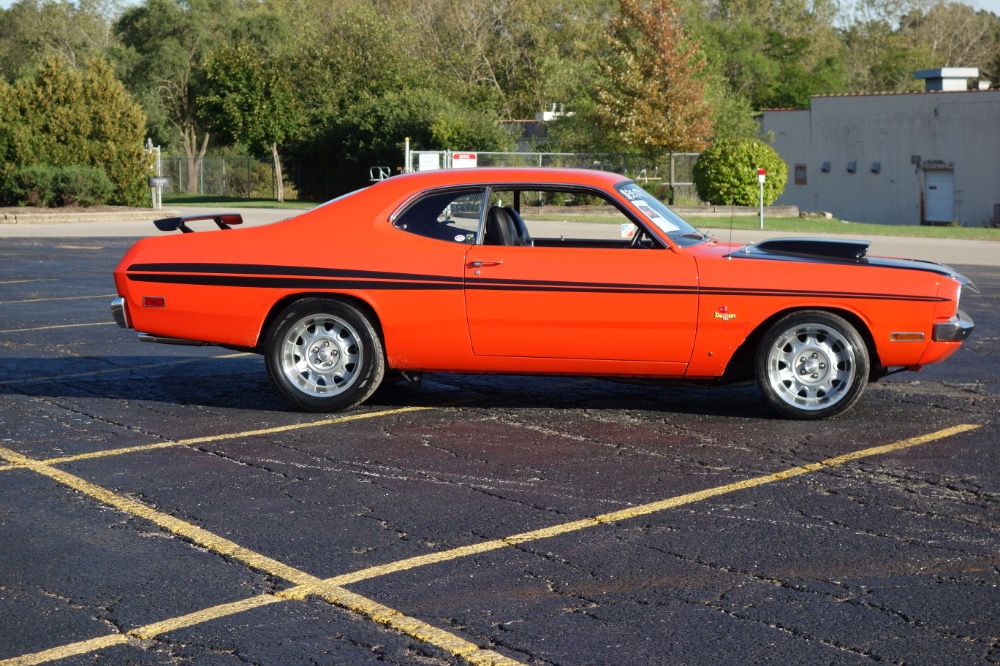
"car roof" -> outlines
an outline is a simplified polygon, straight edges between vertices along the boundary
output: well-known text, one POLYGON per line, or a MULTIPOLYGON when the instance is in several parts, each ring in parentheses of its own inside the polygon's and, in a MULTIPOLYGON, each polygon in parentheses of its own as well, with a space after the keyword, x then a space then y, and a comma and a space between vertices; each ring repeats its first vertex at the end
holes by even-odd
POLYGON ((598 170, 584 169, 539 167, 479 167, 463 169, 448 169, 427 171, 404 174, 381 181, 378 185, 387 184, 416 190, 437 187, 483 184, 500 185, 572 185, 608 188, 628 179, 620 174, 598 170))

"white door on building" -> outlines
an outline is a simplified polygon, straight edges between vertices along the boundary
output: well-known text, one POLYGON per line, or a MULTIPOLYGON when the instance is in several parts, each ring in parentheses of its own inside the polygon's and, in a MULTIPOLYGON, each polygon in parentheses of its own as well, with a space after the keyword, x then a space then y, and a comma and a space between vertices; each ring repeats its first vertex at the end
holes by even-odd
POLYGON ((955 219, 954 210, 954 170, 926 170, 924 174, 925 190, 925 210, 924 221, 928 223, 950 223, 955 219))

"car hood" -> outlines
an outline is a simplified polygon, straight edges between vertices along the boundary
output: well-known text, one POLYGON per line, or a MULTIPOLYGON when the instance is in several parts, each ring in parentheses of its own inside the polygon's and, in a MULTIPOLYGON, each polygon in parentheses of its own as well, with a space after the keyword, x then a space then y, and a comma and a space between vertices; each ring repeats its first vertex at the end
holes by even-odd
POLYGON ((870 241, 804 238, 777 238, 735 248, 728 256, 737 259, 757 259, 831 264, 849 264, 931 272, 956 280, 964 286, 975 288, 972 282, 949 266, 929 261, 875 256, 868 256, 870 241))

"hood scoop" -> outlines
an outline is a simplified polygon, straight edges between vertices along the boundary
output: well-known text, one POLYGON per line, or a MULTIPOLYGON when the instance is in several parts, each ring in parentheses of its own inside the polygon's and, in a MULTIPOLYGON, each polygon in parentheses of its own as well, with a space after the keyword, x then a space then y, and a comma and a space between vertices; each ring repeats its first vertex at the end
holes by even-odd
POLYGON ((857 241, 799 238, 784 238, 767 240, 751 246, 744 248, 743 252, 748 255, 767 256, 796 257, 807 259, 836 260, 861 263, 867 254, 871 241, 857 241))

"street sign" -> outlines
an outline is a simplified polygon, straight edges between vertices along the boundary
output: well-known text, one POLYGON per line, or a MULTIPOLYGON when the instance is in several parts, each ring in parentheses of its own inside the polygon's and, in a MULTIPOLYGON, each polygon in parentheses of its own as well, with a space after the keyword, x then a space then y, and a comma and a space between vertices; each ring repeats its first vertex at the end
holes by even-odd
POLYGON ((473 168, 477 167, 477 153, 454 153, 452 156, 452 167, 457 169, 462 168, 473 168))

